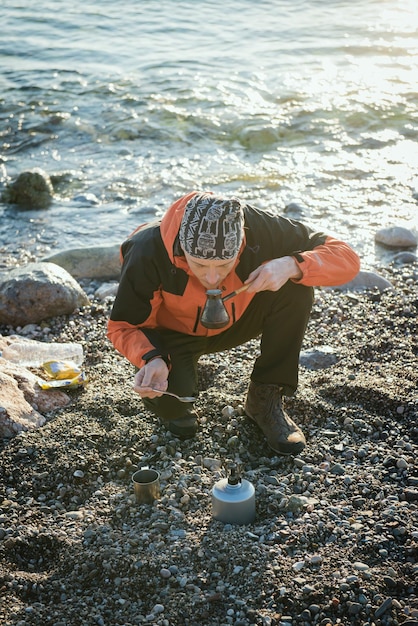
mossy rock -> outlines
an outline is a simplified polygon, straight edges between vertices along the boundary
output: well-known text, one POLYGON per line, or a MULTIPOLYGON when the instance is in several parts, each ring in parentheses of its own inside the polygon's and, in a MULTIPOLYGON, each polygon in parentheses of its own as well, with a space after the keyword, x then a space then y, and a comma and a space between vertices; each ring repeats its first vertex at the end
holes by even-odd
POLYGON ((2 201, 11 204, 17 204, 20 208, 28 210, 48 208, 52 202, 53 198, 53 187, 50 178, 46 173, 39 169, 27 171, 21 173, 14 182, 9 185, 2 194, 2 201))

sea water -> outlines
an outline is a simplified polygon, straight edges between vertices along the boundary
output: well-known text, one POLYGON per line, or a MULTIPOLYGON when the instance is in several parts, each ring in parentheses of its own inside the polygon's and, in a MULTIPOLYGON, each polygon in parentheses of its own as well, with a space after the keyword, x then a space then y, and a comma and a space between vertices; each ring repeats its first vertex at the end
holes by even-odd
POLYGON ((364 267, 373 267, 388 260, 373 240, 377 229, 394 224, 417 229, 418 13, 415 0, 293 0, 228 0, 100 0, 10 0, 2 5, 2 36, 0 40, 0 184, 3 188, 22 171, 39 167, 52 177, 55 193, 50 209, 25 211, 0 203, 0 247, 3 254, 27 245, 38 256, 72 247, 120 243, 139 223, 160 216, 176 198, 194 189, 237 195, 260 208, 283 213, 348 240, 362 257, 364 267))

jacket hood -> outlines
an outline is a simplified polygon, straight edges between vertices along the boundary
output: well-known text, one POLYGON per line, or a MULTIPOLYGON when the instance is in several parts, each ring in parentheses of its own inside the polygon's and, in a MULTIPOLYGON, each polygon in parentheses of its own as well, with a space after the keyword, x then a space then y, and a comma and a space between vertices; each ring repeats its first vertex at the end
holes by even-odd
POLYGON ((193 191, 174 202, 167 211, 161 221, 160 228, 161 235, 169 256, 170 260, 173 264, 176 264, 174 256, 174 246, 179 230, 185 207, 192 197, 198 194, 200 192, 193 191))

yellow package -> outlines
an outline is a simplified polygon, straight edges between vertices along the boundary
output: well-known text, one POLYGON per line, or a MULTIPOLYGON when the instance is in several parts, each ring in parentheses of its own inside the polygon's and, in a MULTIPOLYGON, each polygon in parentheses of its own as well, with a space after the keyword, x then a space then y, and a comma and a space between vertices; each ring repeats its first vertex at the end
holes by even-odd
POLYGON ((39 380, 38 383, 42 389, 67 388, 73 388, 84 385, 88 382, 88 379, 84 372, 80 372, 76 377, 70 378, 64 379, 64 378, 47 381, 43 381, 39 380))
POLYGON ((43 363, 42 367, 49 377, 57 380, 68 379, 73 379, 81 374, 81 370, 74 362, 68 361, 52 361, 54 360, 43 363))

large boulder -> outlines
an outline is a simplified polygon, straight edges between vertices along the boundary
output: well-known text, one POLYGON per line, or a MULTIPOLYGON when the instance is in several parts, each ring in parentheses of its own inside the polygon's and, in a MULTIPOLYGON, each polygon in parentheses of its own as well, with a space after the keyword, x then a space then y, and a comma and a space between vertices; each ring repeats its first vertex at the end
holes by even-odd
POLYGON ((44 261, 54 263, 64 268, 75 278, 109 278, 118 279, 120 276, 121 265, 120 254, 120 244, 92 247, 88 248, 77 248, 65 250, 45 258, 44 261))
POLYGON ((42 320, 61 315, 71 314, 76 308, 90 304, 87 295, 76 281, 67 271, 55 264, 41 262, 39 263, 30 263, 24 266, 13 269, 0 279, 0 323, 7 324, 14 327, 34 323, 38 323, 42 320))
POLYGON ((53 187, 49 177, 42 169, 36 168, 34 170, 26 171, 21 173, 14 182, 7 187, 2 196, 2 200, 5 202, 18 205, 21 209, 43 209, 49 207, 53 199, 53 187))

